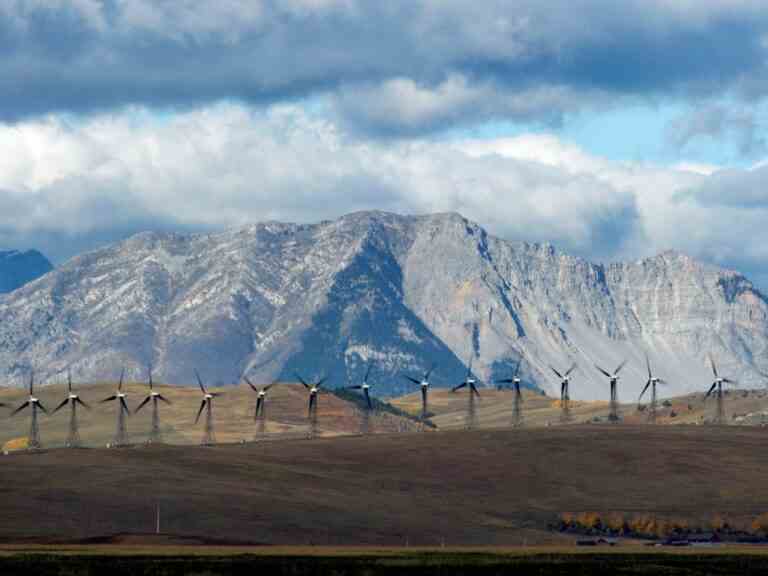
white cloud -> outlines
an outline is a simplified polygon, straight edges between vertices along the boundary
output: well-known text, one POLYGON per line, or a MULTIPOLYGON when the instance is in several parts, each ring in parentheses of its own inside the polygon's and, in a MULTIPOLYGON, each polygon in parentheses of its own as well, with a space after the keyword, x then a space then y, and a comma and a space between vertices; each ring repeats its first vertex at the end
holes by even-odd
POLYGON ((116 231, 125 234, 148 228, 177 229, 214 229, 267 219, 315 221, 353 211, 374 208, 413 213, 456 210, 506 238, 554 242, 565 249, 598 259, 644 256, 673 247, 708 260, 760 272, 768 237, 764 224, 768 203, 759 190, 762 168, 725 173, 693 166, 669 167, 612 161, 592 155, 549 134, 535 134, 491 140, 383 142, 352 138, 331 121, 306 114, 301 108, 282 106, 258 113, 239 105, 220 105, 162 118, 141 110, 98 116, 73 125, 58 116, 14 125, 0 125, 0 241, 11 245, 47 234, 61 239, 55 248, 65 254, 67 241, 80 250, 88 237, 101 240, 116 231), (719 195, 741 191, 732 202, 714 201, 719 195))

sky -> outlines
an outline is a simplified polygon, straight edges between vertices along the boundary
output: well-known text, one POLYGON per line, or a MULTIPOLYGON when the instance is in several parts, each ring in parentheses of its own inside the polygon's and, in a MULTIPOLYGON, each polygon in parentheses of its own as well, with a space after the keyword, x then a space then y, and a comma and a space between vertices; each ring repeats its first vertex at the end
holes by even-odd
POLYGON ((551 242, 562 250, 599 262, 643 258, 670 248, 742 272, 768 292, 768 209, 766 120, 768 113, 768 4, 761 0, 487 0, 480 2, 445 0, 1 0, 0 17, 0 247, 40 249, 56 263, 140 231, 208 232, 265 220, 312 222, 370 208, 408 213, 457 211, 504 239, 551 242))

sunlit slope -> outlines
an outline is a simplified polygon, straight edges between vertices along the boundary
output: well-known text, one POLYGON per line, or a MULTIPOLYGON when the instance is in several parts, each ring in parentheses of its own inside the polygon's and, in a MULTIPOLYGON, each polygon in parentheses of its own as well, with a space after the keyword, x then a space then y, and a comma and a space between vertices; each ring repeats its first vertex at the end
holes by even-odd
MULTIPOLYGON (((609 409, 608 401, 570 401, 570 419, 564 421, 560 400, 524 389, 522 393, 522 413, 524 426, 548 426, 594 422, 605 422, 609 409)), ((661 400, 658 402, 656 424, 700 424, 714 422, 717 401, 712 397, 705 399, 702 393, 661 400)), ((725 424, 760 425, 768 422, 768 392, 761 390, 731 390, 724 396, 725 424)), ((462 428, 466 426, 469 409, 469 397, 465 389, 457 392, 434 388, 429 392, 429 409, 431 422, 441 429, 462 428)), ((511 427, 513 420, 514 394, 511 390, 481 390, 479 398, 475 399, 474 407, 477 426, 481 428, 511 427)), ((649 421, 648 397, 641 403, 625 403, 620 406, 621 421, 628 424, 641 424, 649 421)), ((417 416, 421 410, 421 393, 414 393, 392 400, 392 405, 417 416)))
MULTIPOLYGON (((176 444, 195 444, 200 442, 204 428, 204 415, 196 425, 194 421, 201 402, 201 393, 199 388, 155 385, 155 390, 160 392, 171 401, 171 405, 159 403, 160 421, 164 442, 176 444)), ((224 395, 214 399, 214 430, 218 442, 249 441, 263 436, 254 420, 256 395, 249 387, 210 388, 224 395)), ((264 431, 265 438, 303 436, 309 432, 307 414, 307 392, 300 384, 279 384, 269 391, 266 401, 266 421, 264 431)), ((116 427, 116 402, 104 403, 99 402, 115 393, 116 383, 101 383, 76 386, 76 392, 92 409, 78 408, 79 432, 85 446, 103 446, 112 441, 116 427)), ((360 429, 360 413, 354 405, 329 393, 321 393, 318 405, 318 431, 320 435, 355 434, 360 429)), ((0 412, 0 444, 27 436, 30 422, 29 409, 10 417, 11 410, 25 401, 28 395, 25 390, 0 390, 0 401, 9 405, 0 412)), ((69 429, 69 407, 65 406, 54 415, 39 414, 40 435, 43 445, 48 447, 63 446, 69 429)), ((126 420, 130 443, 146 443, 150 432, 152 411, 150 403, 126 420)), ((410 420, 389 414, 376 414, 371 420, 373 430, 382 432, 415 429, 415 424, 410 420)), ((66 397, 65 386, 44 386, 34 392, 50 413, 66 397)), ((124 385, 130 408, 133 412, 149 392, 146 384, 128 383, 124 385)), ((16 442, 7 448, 21 446, 16 442)))

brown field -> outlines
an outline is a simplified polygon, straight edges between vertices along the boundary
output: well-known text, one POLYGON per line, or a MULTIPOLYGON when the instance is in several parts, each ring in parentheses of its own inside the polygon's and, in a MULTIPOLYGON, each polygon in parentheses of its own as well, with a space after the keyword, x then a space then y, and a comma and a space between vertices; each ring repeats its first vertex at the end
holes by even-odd
POLYGON ((547 524, 564 511, 643 513, 704 523, 717 514, 733 522, 745 522, 768 509, 768 459, 763 455, 767 431, 758 427, 578 425, 555 427, 354 436, 227 445, 210 448, 163 446, 111 449, 52 450, 39 453, 15 453, 0 458, 0 488, 3 494, 0 537, 3 541, 65 543, 108 534, 143 534, 154 530, 155 506, 160 504, 162 532, 201 539, 196 543, 403 546, 514 546, 537 544, 568 545, 577 537, 547 531, 547 524))

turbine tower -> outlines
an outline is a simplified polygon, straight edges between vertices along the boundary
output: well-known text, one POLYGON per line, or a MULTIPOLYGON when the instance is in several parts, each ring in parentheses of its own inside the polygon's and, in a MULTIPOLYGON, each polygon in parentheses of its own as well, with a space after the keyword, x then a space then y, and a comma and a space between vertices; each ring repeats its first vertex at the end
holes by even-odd
POLYGON ((464 381, 450 390, 454 393, 459 390, 466 387, 469 389, 469 395, 467 411, 466 426, 467 431, 477 426, 477 420, 475 402, 475 397, 479 398, 480 396, 476 386, 477 382, 472 373, 472 357, 471 355, 464 381))
POLYGON ((512 422, 513 426, 521 426, 523 422, 522 406, 523 400, 521 390, 521 379, 519 375, 522 360, 518 361, 518 362, 512 378, 508 378, 496 381, 500 384, 512 384, 514 393, 513 410, 513 418, 512 422))
POLYGON ((369 382, 369 378, 372 370, 373 362, 369 361, 367 366, 365 375, 361 384, 348 386, 345 388, 348 390, 362 390, 366 402, 366 406, 361 412, 360 434, 366 435, 370 433, 370 417, 373 410, 373 406, 370 395, 371 384, 369 382))
POLYGON ((309 434, 309 438, 314 438, 317 434, 317 397, 320 389, 327 379, 327 376, 320 379, 317 383, 309 384, 297 373, 295 373, 296 376, 303 385, 309 392, 308 416, 310 427, 309 434))
POLYGON ((131 414, 126 401, 126 395, 122 390, 125 372, 125 368, 123 368, 121 374, 117 390, 115 394, 102 400, 101 403, 117 401, 117 416, 116 433, 112 445, 116 447, 124 446, 128 443, 127 429, 125 417, 131 414))
POLYGON ((28 438, 28 449, 41 449, 37 416, 38 408, 48 415, 48 412, 38 398, 34 397, 34 371, 30 372, 29 393, 29 399, 22 404, 12 412, 11 416, 19 413, 29 406, 31 409, 31 415, 30 428, 28 438))
POLYGON ((561 392, 560 396, 561 416, 561 422, 568 422, 571 420, 569 387, 570 383, 570 374, 576 369, 577 365, 572 363, 571 367, 562 374, 552 366, 549 367, 560 380, 560 384, 561 392))
POLYGON ((617 422, 619 419, 618 400, 617 393, 617 385, 619 378, 618 374, 627 362, 626 358, 617 366, 612 375, 607 371, 596 364, 594 366, 610 380, 610 406, 608 419, 613 422, 617 422))
POLYGON ((151 363, 148 367, 148 379, 149 393, 139 405, 136 409, 134 413, 138 413, 143 407, 151 401, 152 403, 152 425, 147 444, 158 443, 162 443, 162 435, 160 423, 159 408, 159 402, 161 401, 171 406, 171 402, 160 393, 153 390, 152 367, 151 363))
POLYGON ((204 386, 197 370, 194 372, 203 396, 199 410, 195 419, 195 424, 197 424, 203 411, 206 411, 204 434, 201 441, 201 445, 206 446, 211 446, 216 444, 214 427, 212 403, 214 398, 222 395, 222 393, 208 392, 204 386))
POLYGON ((69 403, 70 409, 70 415, 68 436, 65 445, 69 448, 76 448, 81 446, 81 439, 79 433, 79 428, 77 416, 77 409, 78 405, 90 410, 90 406, 81 400, 78 395, 73 392, 71 374, 68 370, 68 396, 53 410, 52 414, 54 414, 69 403))
POLYGON ((404 375, 405 378, 414 384, 419 385, 421 390, 422 405, 421 414, 421 418, 422 432, 426 429, 426 423, 429 412, 428 411, 428 391, 430 384, 429 378, 437 366, 433 363, 429 370, 422 376, 421 381, 408 375, 404 375))
POLYGON ((242 376, 249 386, 257 395, 257 400, 254 415, 254 420, 258 425, 258 435, 264 435, 266 430, 265 402, 266 396, 266 392, 276 385, 276 381, 260 389, 255 386, 246 376, 242 376))
POLYGON ((715 379, 705 396, 705 400, 714 393, 717 401, 716 406, 716 413, 715 424, 723 424, 725 419, 723 396, 723 392, 722 388, 723 384, 738 385, 737 381, 728 378, 720 377, 718 373, 712 356, 710 355, 710 362, 715 379))
POLYGON ((648 374, 648 379, 638 399, 639 403, 645 393, 650 387, 651 391, 651 400, 648 417, 648 421, 655 424, 657 415, 657 392, 656 388, 657 384, 665 385, 667 381, 653 376, 648 355, 646 354, 645 356, 648 374))

